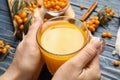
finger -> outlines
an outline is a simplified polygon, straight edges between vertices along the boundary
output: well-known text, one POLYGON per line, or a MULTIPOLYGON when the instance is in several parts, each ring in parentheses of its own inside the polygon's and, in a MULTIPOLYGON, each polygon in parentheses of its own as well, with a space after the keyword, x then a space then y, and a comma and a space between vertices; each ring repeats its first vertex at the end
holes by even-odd
POLYGON ((78 68, 79 66, 79 69, 85 68, 83 67, 87 67, 86 66, 90 61, 94 59, 97 54, 97 53, 100 48, 101 44, 100 45, 100 40, 98 38, 94 37, 93 37, 88 45, 85 45, 87 46, 83 49, 81 49, 83 50, 78 53, 80 54, 78 54, 70 60, 76 64, 79 64, 78 68))
POLYGON ((99 70, 100 68, 99 64, 100 66, 99 55, 97 54, 92 61, 88 64, 90 69, 94 69, 99 70))
POLYGON ((38 17, 36 18, 35 18, 34 22, 30 27, 27 35, 25 36, 29 36, 30 39, 35 39, 36 37, 36 35, 37 31, 42 23, 42 20, 38 17))
POLYGON ((100 67, 99 55, 96 55, 96 56, 91 62, 89 65, 88 70, 87 68, 87 73, 90 74, 91 74, 91 71, 93 75, 91 76, 96 77, 100 77, 101 76, 100 67))

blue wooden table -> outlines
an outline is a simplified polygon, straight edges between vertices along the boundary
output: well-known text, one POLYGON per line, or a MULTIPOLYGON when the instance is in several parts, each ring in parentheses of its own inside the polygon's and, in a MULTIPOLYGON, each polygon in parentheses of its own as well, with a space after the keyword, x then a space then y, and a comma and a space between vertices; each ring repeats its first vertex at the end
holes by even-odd
MULTIPOLYGON (((97 8, 95 10, 91 15, 91 16, 95 16, 101 7, 106 6, 108 6, 112 8, 116 13, 113 19, 113 20, 108 23, 108 28, 106 29, 101 26, 97 29, 97 31, 92 35, 99 37, 101 37, 101 33, 104 32, 102 31, 109 32, 107 31, 112 32, 113 36, 112 39, 108 39, 108 38, 105 39, 107 43, 105 50, 101 56, 100 54, 100 64, 102 76, 101 75, 101 80, 119 80, 120 78, 120 66, 116 67, 113 65, 113 61, 118 60, 120 60, 120 59, 117 55, 115 56, 112 55, 112 52, 115 48, 115 43, 116 39, 117 31, 119 27, 119 18, 118 14, 120 10, 119 11, 120 7, 120 0, 96 0, 99 3, 97 8)), ((3 62, 0 62, 0 74, 3 74, 7 69, 12 61, 17 44, 18 46, 19 40, 14 37, 13 34, 14 29, 12 24, 12 20, 10 14, 7 3, 7 0, 0 0, 0 39, 4 40, 5 42, 10 44, 12 47, 12 51, 8 53, 8 54, 3 62)), ((76 18, 81 18, 79 17, 83 15, 83 14, 90 6, 95 0, 74 0, 70 0, 72 6, 76 14, 76 18), (80 10, 79 6, 81 5, 84 5, 86 8, 84 10, 80 10)), ((47 68, 45 66, 44 68, 41 75, 39 76, 43 78, 40 80, 50 80, 51 76, 49 75, 48 71, 44 70, 47 68), (48 75, 45 74, 48 73, 48 75)))

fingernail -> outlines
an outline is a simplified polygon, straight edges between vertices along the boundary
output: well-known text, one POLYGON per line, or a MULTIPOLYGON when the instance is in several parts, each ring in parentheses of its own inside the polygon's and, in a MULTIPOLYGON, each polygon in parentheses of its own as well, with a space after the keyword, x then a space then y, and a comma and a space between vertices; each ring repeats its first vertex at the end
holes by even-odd
POLYGON ((92 37, 91 43, 96 49, 100 49, 101 46, 100 39, 99 37, 92 37))

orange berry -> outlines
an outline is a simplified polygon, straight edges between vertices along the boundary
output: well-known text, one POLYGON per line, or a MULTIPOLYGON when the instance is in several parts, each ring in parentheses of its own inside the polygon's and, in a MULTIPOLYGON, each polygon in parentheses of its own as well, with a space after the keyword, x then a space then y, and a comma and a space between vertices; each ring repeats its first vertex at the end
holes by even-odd
POLYGON ((24 24, 25 23, 29 20, 28 19, 27 17, 23 19, 24 24))
POLYGON ((98 28, 98 25, 94 24, 91 25, 95 28, 98 28))
POLYGON ((97 16, 94 18, 97 20, 99 20, 99 17, 97 16))
POLYGON ((86 23, 89 25, 90 26, 94 23, 90 21, 86 23))
POLYGON ((92 17, 91 17, 89 18, 91 22, 94 18, 92 17))
POLYGON ((34 12, 34 8, 30 7, 30 11, 33 13, 34 12))
POLYGON ((23 24, 22 23, 19 27, 19 29, 23 30, 25 28, 23 24))
POLYGON ((104 38, 107 37, 107 32, 102 32, 101 36, 104 38))
POLYGON ((23 20, 22 19, 18 19, 17 21, 18 25, 22 24, 23 22, 23 20))
POLYGON ((66 3, 62 2, 60 6, 63 8, 67 7, 66 6, 66 3))
POLYGON ((26 18, 27 17, 27 13, 26 12, 22 12, 20 15, 21 18, 26 18))
POLYGON ((36 8, 38 7, 35 5, 33 5, 34 10, 36 8))
POLYGON ((120 62, 119 61, 115 61, 113 62, 114 66, 119 66, 120 62))
POLYGON ((21 19, 20 16, 16 15, 14 17, 15 20, 21 19))
POLYGON ((1 52, 3 53, 1 54, 6 54, 7 52, 7 48, 3 48, 1 52))
POLYGON ((85 8, 84 5, 81 5, 80 8, 82 10, 85 8))
POLYGON ((94 23, 97 21, 94 19, 92 19, 91 22, 94 23))
POLYGON ((4 45, 4 44, 3 40, 0 40, 0 45, 4 45))
POLYGON ((95 20, 95 24, 98 25, 101 23, 97 20, 95 20))
POLYGON ((10 45, 8 43, 7 45, 6 43, 5 48, 10 49, 10 45))
POLYGON ((93 26, 89 26, 88 28, 91 32, 95 32, 95 28, 93 26))
POLYGON ((23 10, 30 10, 26 7, 24 7, 23 10))
POLYGON ((110 17, 111 15, 111 17, 116 13, 112 10, 109 14, 110 17))
POLYGON ((107 35, 108 38, 112 38, 112 33, 108 32, 107 35))
POLYGON ((87 25, 87 22, 85 21, 82 23, 85 25, 87 25))
POLYGON ((58 5, 57 5, 54 7, 58 10, 60 10, 60 6, 58 5))
POLYGON ((21 16, 22 12, 18 12, 18 16, 22 17, 21 16))
POLYGON ((53 1, 50 2, 51 6, 55 6, 55 2, 53 1))
POLYGON ((111 11, 111 9, 107 7, 105 11, 107 12, 105 13, 110 13, 111 11))

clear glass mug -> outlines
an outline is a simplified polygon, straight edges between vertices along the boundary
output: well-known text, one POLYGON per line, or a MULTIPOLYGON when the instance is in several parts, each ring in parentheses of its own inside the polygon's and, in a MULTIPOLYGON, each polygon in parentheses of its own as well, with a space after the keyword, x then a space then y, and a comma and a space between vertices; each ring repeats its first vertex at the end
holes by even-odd
POLYGON ((42 25, 39 29, 37 33, 37 41, 39 46, 42 53, 42 55, 49 71, 52 74, 54 74, 59 67, 66 61, 77 54, 82 48, 84 48, 89 41, 90 40, 90 36, 89 32, 87 28, 81 21, 77 19, 71 18, 64 16, 58 16, 60 17, 56 17, 49 20, 42 25))

